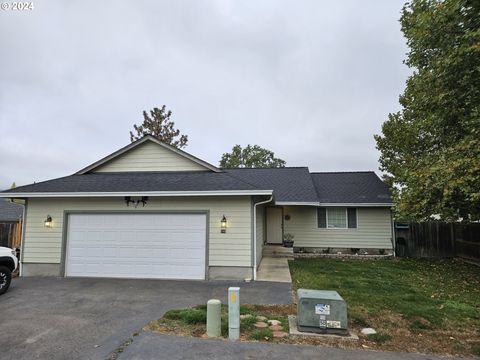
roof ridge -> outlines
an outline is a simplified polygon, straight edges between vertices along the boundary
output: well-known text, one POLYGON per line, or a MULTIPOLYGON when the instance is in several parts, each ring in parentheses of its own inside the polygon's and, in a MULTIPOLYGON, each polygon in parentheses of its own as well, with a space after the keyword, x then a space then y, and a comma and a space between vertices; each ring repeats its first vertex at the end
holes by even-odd
POLYGON ((73 174, 69 176, 80 176, 103 175, 115 174, 113 175, 127 174, 181 174, 187 173, 189 174, 196 173, 203 173, 207 174, 216 173, 227 173, 223 171, 217 172, 215 172, 207 170, 189 170, 183 171, 184 170, 180 171, 120 171, 98 172, 94 172, 83 174, 73 174))

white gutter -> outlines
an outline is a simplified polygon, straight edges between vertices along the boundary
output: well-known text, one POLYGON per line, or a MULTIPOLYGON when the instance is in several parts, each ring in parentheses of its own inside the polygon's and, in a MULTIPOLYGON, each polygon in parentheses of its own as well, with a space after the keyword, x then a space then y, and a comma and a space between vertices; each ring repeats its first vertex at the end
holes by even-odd
POLYGON ((222 191, 146 191, 140 192, 136 191, 130 192, 20 192, 0 193, 0 198, 50 198, 73 197, 108 197, 131 196, 212 196, 230 196, 253 195, 272 195, 273 191, 271 190, 226 190, 222 191))
POLYGON ((253 271, 253 280, 255 281, 257 278, 257 262, 256 264, 257 249, 256 242, 257 244, 256 227, 256 212, 257 206, 271 202, 273 199, 273 195, 271 195, 271 197, 267 200, 259 202, 254 204, 253 209, 253 240, 254 238, 253 245, 253 258, 254 262, 253 271))
POLYGON ((385 207, 389 207, 393 206, 393 203, 330 203, 308 202, 286 202, 280 201, 275 203, 275 205, 286 206, 313 206, 320 207, 318 206, 333 207, 385 207))
POLYGON ((333 207, 383 207, 392 207, 394 203, 319 203, 318 206, 333 207))
POLYGON ((19 265, 19 277, 23 277, 23 269, 24 249, 25 240, 26 220, 26 209, 28 201, 27 199, 23 205, 22 223, 21 234, 20 254, 20 258, 18 259, 19 265))
POLYGON ((276 205, 287 206, 319 206, 319 203, 317 202, 285 202, 279 201, 281 202, 275 202, 276 205))

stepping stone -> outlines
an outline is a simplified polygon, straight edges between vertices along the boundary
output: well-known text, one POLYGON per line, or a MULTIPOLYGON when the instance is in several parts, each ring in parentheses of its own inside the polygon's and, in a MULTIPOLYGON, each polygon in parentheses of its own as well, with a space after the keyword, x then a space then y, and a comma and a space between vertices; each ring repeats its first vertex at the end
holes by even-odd
POLYGON ((249 314, 242 314, 244 315, 240 315, 240 319, 244 319, 253 317, 253 315, 249 314))
POLYGON ((377 333, 373 328, 363 328, 361 331, 362 334, 369 336, 369 335, 373 335, 377 333))
POLYGON ((267 321, 267 317, 263 316, 258 316, 257 315, 256 320, 261 321, 267 321))
POLYGON ((278 320, 268 320, 268 323, 271 325, 281 325, 281 322, 278 320))
POLYGON ((273 331, 282 331, 283 329, 281 325, 270 325, 270 329, 273 331))
POLYGON ((288 335, 288 333, 281 331, 274 331, 273 333, 273 337, 277 338, 281 338, 289 336, 288 335))
POLYGON ((269 326, 264 322, 258 322, 253 325, 257 328, 266 328, 269 326))

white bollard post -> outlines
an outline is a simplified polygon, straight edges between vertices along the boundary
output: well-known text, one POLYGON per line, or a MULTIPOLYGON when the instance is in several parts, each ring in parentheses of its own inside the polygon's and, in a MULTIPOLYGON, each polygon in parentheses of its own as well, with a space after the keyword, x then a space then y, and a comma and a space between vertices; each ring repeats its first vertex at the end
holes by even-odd
POLYGON ((212 299, 207 301, 207 322, 206 326, 207 330, 207 336, 212 337, 221 337, 221 301, 216 299, 212 299))
POLYGON ((240 300, 239 295, 240 287, 229 287, 228 292, 228 315, 229 337, 230 340, 238 340, 240 335, 240 300))

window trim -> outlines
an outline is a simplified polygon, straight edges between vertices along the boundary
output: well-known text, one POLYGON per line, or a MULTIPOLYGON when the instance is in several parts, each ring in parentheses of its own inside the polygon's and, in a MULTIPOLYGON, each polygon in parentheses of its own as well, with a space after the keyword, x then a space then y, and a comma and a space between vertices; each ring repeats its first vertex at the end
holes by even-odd
POLYGON ((347 229, 351 230, 355 230, 358 229, 358 208, 356 207, 348 207, 346 208, 347 212, 347 229), (355 225, 357 225, 353 228, 348 228, 348 208, 354 208, 355 210, 355 225))
MULTIPOLYGON (((329 207, 331 208, 326 208, 326 229, 333 230, 348 230, 348 212, 346 207, 344 208, 345 212, 345 223, 346 227, 329 227, 328 215, 329 209, 333 208, 335 207, 329 207)), ((341 209, 344 207, 338 207, 337 208, 341 209)))
POLYGON ((325 221, 326 227, 322 228, 318 226, 319 223, 318 210, 316 211, 317 217, 317 228, 319 229, 332 230, 357 230, 359 226, 358 221, 358 208, 354 207, 349 207, 337 206, 337 208, 343 208, 345 211, 346 227, 338 228, 340 227, 329 227, 328 220, 328 210, 331 208, 336 208, 333 206, 327 207, 321 206, 317 208, 325 208, 325 221), (356 227, 352 228, 348 228, 348 208, 355 208, 356 227))

